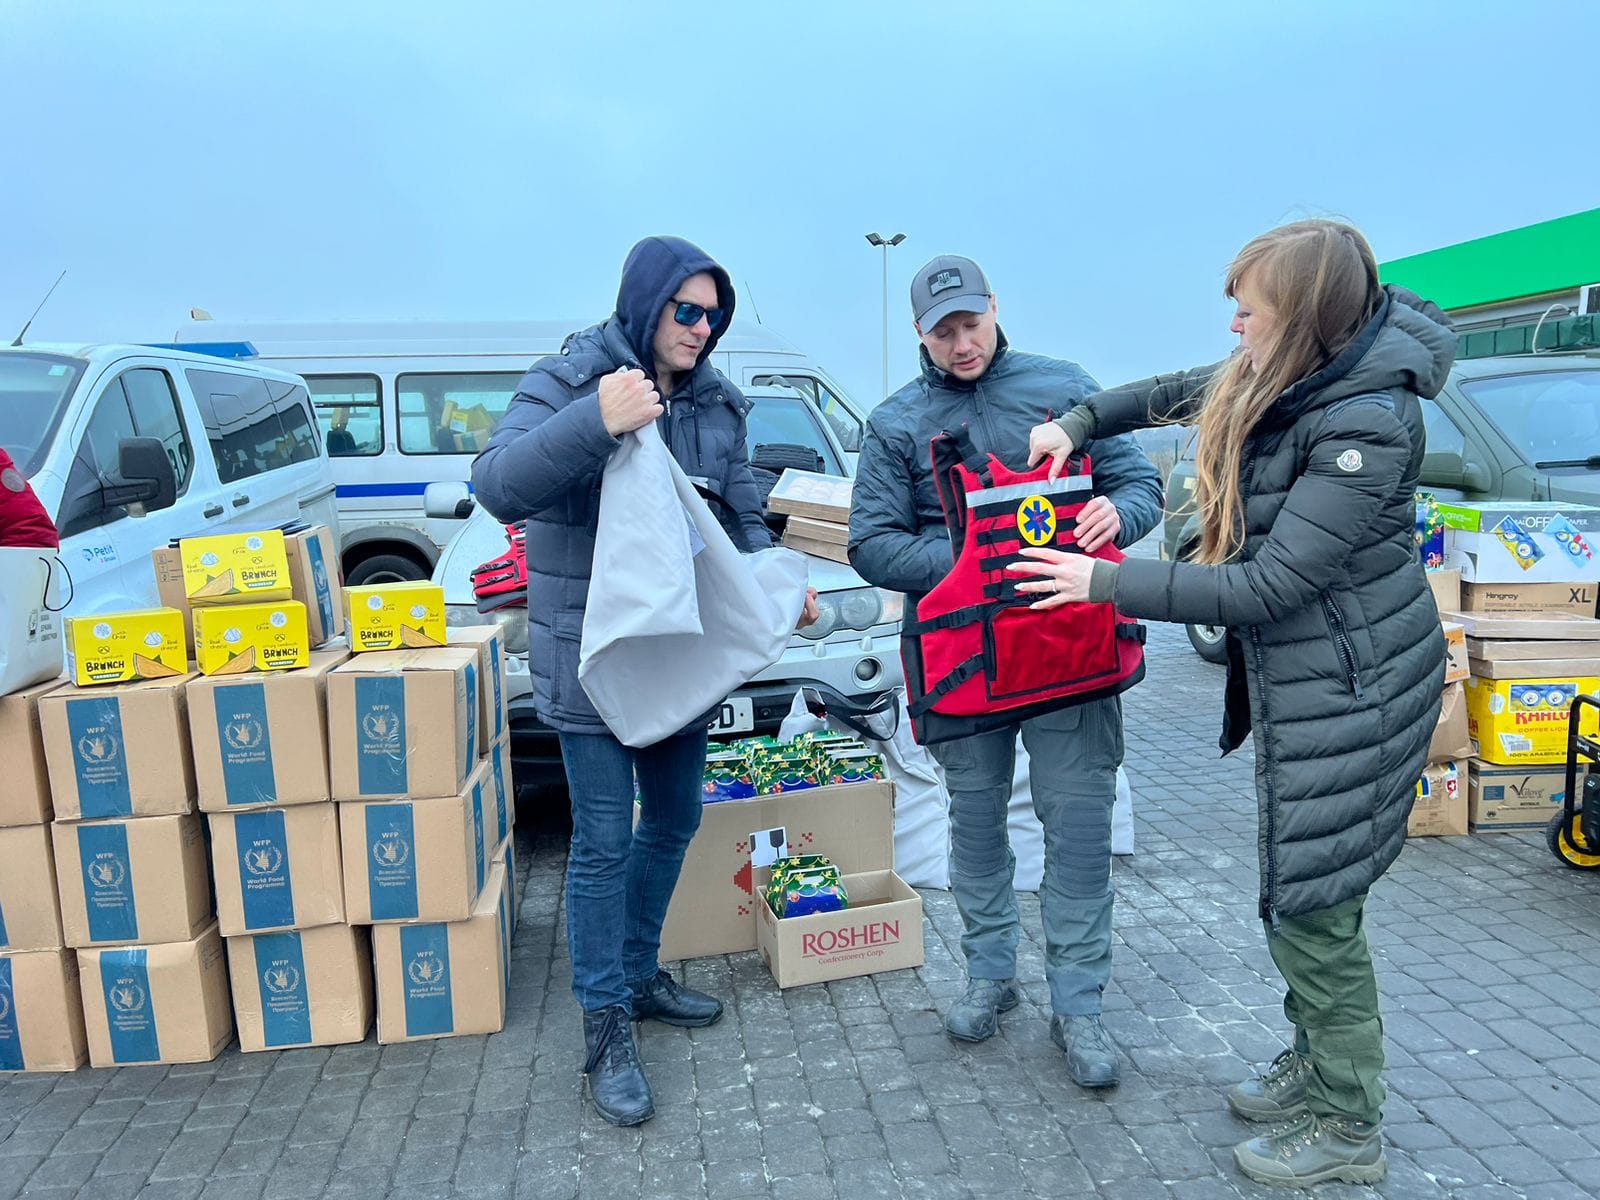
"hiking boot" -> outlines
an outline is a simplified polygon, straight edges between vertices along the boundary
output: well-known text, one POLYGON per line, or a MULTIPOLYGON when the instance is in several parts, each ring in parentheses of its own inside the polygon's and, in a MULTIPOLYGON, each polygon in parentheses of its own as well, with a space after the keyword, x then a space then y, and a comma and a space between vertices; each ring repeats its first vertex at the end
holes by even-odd
POLYGON ((633 1020, 649 1018, 679 1027, 703 1027, 715 1023, 723 1013, 723 1003, 712 996, 681 985, 666 971, 660 969, 652 979, 631 984, 633 1020))
POLYGON ((1233 1112, 1245 1120, 1263 1122, 1287 1122, 1306 1112, 1306 1091, 1312 1068, 1309 1058, 1292 1048, 1284 1050, 1260 1076, 1235 1086, 1226 1097, 1233 1112))
POLYGON ((584 1030, 588 1053, 583 1069, 588 1076, 591 1099, 602 1118, 613 1125, 628 1126, 640 1124, 653 1116, 653 1099, 637 1055, 629 1013, 623 1005, 616 1005, 597 1012, 584 1014, 584 1030))
POLYGON ((963 996, 948 1010, 945 1019, 945 1027, 950 1037, 963 1041, 978 1042, 986 1039, 997 1033, 999 1014, 1017 1007, 1020 998, 1014 980, 970 979, 963 996))
POLYGON ((1263 1184, 1299 1187, 1335 1180, 1358 1185, 1374 1185, 1386 1177, 1387 1164, 1379 1125, 1340 1117, 1320 1117, 1308 1111, 1298 1119, 1235 1147, 1234 1154, 1239 1169, 1250 1178, 1263 1184))
POLYGON ((1099 1014, 1062 1016, 1058 1014, 1051 1018, 1051 1039, 1067 1054, 1070 1077, 1080 1086, 1087 1088, 1102 1088, 1116 1085, 1120 1078, 1119 1054, 1116 1047, 1099 1014))

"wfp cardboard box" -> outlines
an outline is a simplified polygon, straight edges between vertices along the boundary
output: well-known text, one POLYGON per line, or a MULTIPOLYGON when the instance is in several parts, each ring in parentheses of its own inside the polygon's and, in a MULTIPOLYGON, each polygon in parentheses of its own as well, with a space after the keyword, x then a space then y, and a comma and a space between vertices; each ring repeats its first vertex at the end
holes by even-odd
POLYGON ((1454 683, 1446 686, 1443 693, 1440 716, 1431 741, 1428 756, 1428 763, 1448 762, 1471 756, 1472 742, 1468 719, 1464 684, 1454 683))
POLYGON ((64 937, 67 946, 81 947, 113 944, 187 942, 213 921, 209 872, 200 817, 192 815, 54 824, 53 841, 64 937))
POLYGON ((1564 808, 1566 782, 1564 765, 1506 767, 1474 760, 1469 765, 1467 786, 1469 822, 1474 832, 1509 830, 1545 830, 1554 815, 1564 808))
POLYGON ((885 780, 804 790, 706 805, 699 830, 691 843, 665 920, 659 957, 663 962, 756 949, 756 910, 771 870, 752 861, 754 850, 765 864, 783 855, 820 854, 828 856, 844 875, 885 869, 893 863, 892 784, 885 780))
POLYGON ((314 651, 306 668, 279 674, 194 679, 187 688, 191 743, 199 806, 204 811, 232 811, 252 807, 321 803, 331 798, 327 752, 326 690, 329 673, 348 658, 347 650, 314 651))
POLYGON ((346 621, 351 649, 358 652, 444 646, 446 642, 443 587, 426 581, 406 581, 345 588, 346 621))
POLYGON ((77 956, 70 950, 56 949, 23 953, 0 953, 0 1071, 71 1071, 88 1061, 77 956))
POLYGON ((88 689, 67 685, 46 694, 38 704, 56 821, 188 813, 194 809, 194 782, 190 754, 186 686, 193 677, 185 674, 175 678, 88 689))
MULTIPOLYGON (((1575 695, 1600 692, 1600 675, 1575 672, 1563 676, 1497 680, 1474 676, 1466 682, 1468 728, 1481 760, 1500 765, 1543 764, 1565 760, 1570 707, 1575 695)), ((1593 737, 1600 728, 1594 709, 1585 709, 1581 731, 1593 737)))
POLYGON ((78 951, 81 992, 91 1064, 97 1067, 142 1063, 209 1062, 232 1041, 233 1028, 223 944, 214 922, 192 937, 177 942, 78 951))
POLYGON ((467 919, 448 923, 375 926, 372 931, 377 1001, 378 1043, 386 1044, 445 1036, 499 1032, 505 1023, 507 969, 505 955, 508 896, 505 865, 496 862, 479 899, 467 919))
POLYGON ((358 1043, 364 1040, 374 1015, 371 945, 367 930, 346 925, 330 925, 317 928, 226 938, 235 1018, 241 1051, 358 1043))
POLYGON ((55 949, 64 945, 55 881, 56 873, 50 825, 37 825, 0 828, 0 950, 23 951, 55 949))
POLYGON ((219 927, 224 937, 294 928, 301 929, 343 922, 345 916, 337 807, 331 803, 208 815, 219 927))
POLYGON ((1445 636, 1447 654, 1445 683, 1449 684, 1463 682, 1471 675, 1464 626, 1458 623, 1446 621, 1440 624, 1445 636))
POLYGON ((757 946, 780 988, 921 966, 924 961, 921 897, 891 869, 841 876, 850 903, 844 911, 778 919, 765 901, 757 901, 757 946))
POLYGON ((1455 612, 1461 608, 1461 574, 1458 569, 1429 569, 1425 572, 1437 606, 1440 612, 1455 612))
POLYGON ((510 737, 508 732, 496 744, 489 757, 490 774, 493 787, 495 820, 495 846, 502 846, 511 834, 516 820, 514 782, 511 763, 510 737))
POLYGON ((187 653, 182 614, 170 608, 156 608, 65 619, 66 674, 77 686, 84 687, 181 676, 187 669, 187 653))
POLYGON ((1548 613, 1568 613, 1585 617, 1595 617, 1600 585, 1593 581, 1554 583, 1464 583, 1461 587, 1460 610, 1488 615, 1538 615, 1548 613))
POLYGON ((486 762, 477 769, 460 795, 437 799, 345 803, 340 809, 346 917, 353 924, 407 921, 451 921, 469 918, 484 885, 493 856, 493 793, 491 768, 486 762))
POLYGON ((1600 546, 1600 508, 1562 502, 1450 501, 1438 504, 1446 526, 1445 566, 1462 570, 1463 583, 1548 583, 1600 579, 1600 560, 1595 559, 1595 549, 1600 546))
POLYGON ((283 531, 276 529, 181 538, 178 545, 186 597, 192 607, 229 603, 288 600, 292 598, 292 587, 283 531))
POLYGON ((0 695, 0 764, 4 764, 5 786, 0 788, 0 827, 34 824, 50 821, 53 811, 38 708, 39 698, 61 686, 62 680, 56 679, 5 695, 0 695))
POLYGON ((481 653, 478 671, 480 682, 479 719, 479 744, 485 754, 506 733, 504 650, 504 636, 498 625, 452 627, 447 631, 450 645, 476 645, 481 653))
POLYGON ((203 676, 225 675, 292 670, 308 665, 310 651, 305 606, 296 600, 196 608, 193 612, 193 635, 197 667, 203 676))
POLYGON ((1459 760, 1426 767, 1416 786, 1417 797, 1407 824, 1407 837, 1440 836, 1459 836, 1468 834, 1468 822, 1466 784, 1466 760, 1459 760))
POLYGON ((478 649, 470 646, 358 655, 335 669, 328 678, 328 737, 333 795, 337 801, 411 797, 420 798, 456 796, 476 765, 478 753, 478 649))

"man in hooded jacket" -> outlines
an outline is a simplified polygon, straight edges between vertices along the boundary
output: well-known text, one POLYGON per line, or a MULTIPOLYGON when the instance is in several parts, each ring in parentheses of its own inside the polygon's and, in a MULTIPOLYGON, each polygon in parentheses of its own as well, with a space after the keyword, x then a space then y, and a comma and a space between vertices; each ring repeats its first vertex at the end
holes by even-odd
MULTIPOLYGON (((703 720, 648 748, 629 749, 611 735, 579 684, 577 670, 598 519, 602 471, 622 435, 655 421, 674 459, 725 509, 731 537, 747 553, 772 545, 745 448, 748 400, 707 361, 731 322, 736 297, 728 273, 696 246, 675 237, 649 237, 636 244, 624 264, 614 315, 602 323, 568 336, 560 355, 541 360, 528 371, 497 430, 473 466, 473 483, 480 502, 501 522, 525 521, 531 668, 536 713, 559 734, 574 824, 567 876, 567 929, 575 995, 583 1012, 591 1096, 601 1116, 613 1124, 635 1125, 653 1116, 653 1101, 633 1041, 631 1021, 648 1017, 679 1026, 706 1026, 721 1018, 721 1001, 679 984, 657 964, 661 929, 689 841, 700 824, 707 729, 703 720), (636 775, 641 810, 636 828, 633 819, 636 775)), ((810 600, 802 624, 817 614, 810 600)))

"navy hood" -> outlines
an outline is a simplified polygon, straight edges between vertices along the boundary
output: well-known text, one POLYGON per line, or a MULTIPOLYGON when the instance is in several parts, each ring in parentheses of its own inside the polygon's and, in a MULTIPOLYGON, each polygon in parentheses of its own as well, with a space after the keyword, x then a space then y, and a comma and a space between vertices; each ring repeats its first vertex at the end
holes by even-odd
POLYGON ((615 310, 623 334, 648 376, 656 376, 652 345, 659 318, 669 300, 687 278, 700 273, 709 273, 715 281, 719 305, 725 313, 720 327, 712 331, 697 361, 697 366, 705 361, 731 324, 735 302, 734 290, 728 273, 701 249, 680 237, 647 237, 634 245, 624 264, 615 310))

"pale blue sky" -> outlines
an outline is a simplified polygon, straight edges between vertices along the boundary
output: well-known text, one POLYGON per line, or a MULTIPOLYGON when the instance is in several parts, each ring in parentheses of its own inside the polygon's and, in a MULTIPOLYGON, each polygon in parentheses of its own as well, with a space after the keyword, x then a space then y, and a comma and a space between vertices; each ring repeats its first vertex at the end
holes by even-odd
POLYGON ((915 370, 906 286, 913 269, 938 252, 966 253, 983 263, 1000 297, 1002 323, 1016 346, 1078 359, 1105 384, 1217 357, 1231 345, 1219 282, 1230 255, 1255 232, 1297 215, 1340 214, 1366 229, 1382 260, 1595 206, 1600 184, 1591 112, 1600 6, 1549 2, 1345 3, 834 3, 361 3, 0 0, 0 109, 5 115, 0 321, 8 341, 62 267, 69 275, 29 335, 37 340, 166 339, 194 304, 220 318, 568 318, 585 325, 609 313, 621 260, 639 235, 678 232, 726 263, 741 291, 740 321, 761 318, 814 355, 866 404, 880 392, 881 260, 865 231, 910 235, 890 256, 891 387, 915 370))

